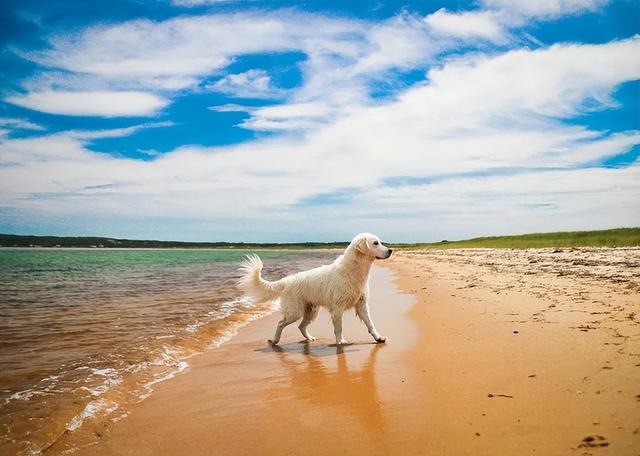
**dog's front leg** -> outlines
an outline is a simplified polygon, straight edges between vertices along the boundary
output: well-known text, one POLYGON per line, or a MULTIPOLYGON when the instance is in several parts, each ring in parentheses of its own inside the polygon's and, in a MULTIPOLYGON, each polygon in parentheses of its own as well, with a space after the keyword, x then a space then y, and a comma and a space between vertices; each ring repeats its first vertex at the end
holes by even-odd
POLYGON ((342 311, 337 311, 332 314, 332 322, 333 322, 336 345, 346 344, 347 342, 342 336, 342 311))
POLYGON ((378 333, 372 321, 369 313, 369 309, 367 300, 363 297, 356 306, 356 313, 360 319, 364 322, 369 332, 377 343, 384 343, 386 340, 386 338, 378 333))

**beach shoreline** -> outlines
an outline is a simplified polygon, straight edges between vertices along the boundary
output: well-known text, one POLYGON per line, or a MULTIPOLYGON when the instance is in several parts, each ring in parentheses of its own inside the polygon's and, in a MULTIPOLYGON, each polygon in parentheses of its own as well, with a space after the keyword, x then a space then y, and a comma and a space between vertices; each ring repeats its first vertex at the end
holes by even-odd
POLYGON ((241 328, 236 337, 219 348, 189 359, 189 369, 158 385, 155 392, 118 423, 87 421, 79 430, 65 434, 44 454, 251 454, 470 454, 570 454, 635 455, 640 442, 640 353, 638 281, 639 249, 573 249, 561 252, 543 249, 517 252, 507 250, 403 252, 374 268, 372 278, 372 315, 380 332, 389 338, 387 344, 375 345, 362 324, 351 314, 345 321, 345 336, 355 344, 341 347, 331 346, 332 333, 326 312, 309 328, 320 340, 305 344, 293 324, 284 333, 281 347, 273 349, 265 341, 271 336, 279 314, 270 315, 241 328))
MULTIPOLYGON (((241 296, 235 285, 238 275, 237 266, 248 251, 90 250, 0 249, 0 454, 30 455, 39 454, 68 432, 82 429, 85 420, 117 420, 126 414, 158 384, 186 368, 188 357, 205 352, 230 339, 238 328, 273 310, 273 303, 256 304, 241 296)), ((282 252, 260 252, 270 266, 265 277, 277 277, 330 262, 336 254, 315 251, 302 253, 282 252)))

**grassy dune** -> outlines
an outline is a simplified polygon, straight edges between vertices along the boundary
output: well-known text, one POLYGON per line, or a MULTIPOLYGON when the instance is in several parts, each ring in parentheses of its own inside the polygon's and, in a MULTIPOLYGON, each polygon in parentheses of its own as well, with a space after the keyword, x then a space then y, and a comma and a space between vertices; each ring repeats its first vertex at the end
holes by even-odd
POLYGON ((442 249, 465 248, 520 248, 571 247, 585 246, 598 247, 640 246, 640 228, 620 228, 615 229, 591 231, 537 233, 509 236, 480 237, 466 240, 454 241, 444 241, 433 243, 395 244, 395 248, 408 249, 442 249))

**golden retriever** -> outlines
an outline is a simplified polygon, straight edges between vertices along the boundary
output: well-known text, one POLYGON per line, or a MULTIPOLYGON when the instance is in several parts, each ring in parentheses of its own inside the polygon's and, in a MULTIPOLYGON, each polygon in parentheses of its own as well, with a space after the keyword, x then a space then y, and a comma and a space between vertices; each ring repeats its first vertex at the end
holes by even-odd
POLYGON ((248 255, 241 265, 242 276, 237 286, 257 302, 263 302, 280 298, 283 317, 279 322, 274 337, 269 342, 275 346, 279 343, 283 329, 290 324, 302 319, 299 328, 303 336, 309 341, 316 340, 307 330, 308 325, 317 317, 320 307, 325 307, 331 314, 334 330, 336 344, 347 344, 342 335, 342 316, 345 310, 354 308, 357 315, 365 324, 369 332, 377 343, 384 343, 387 339, 378 333, 371 319, 368 306, 369 288, 369 275, 373 262, 377 259, 385 259, 390 257, 392 250, 382 244, 377 236, 367 233, 361 233, 354 238, 344 252, 332 264, 297 273, 272 282, 261 278, 262 262, 257 255, 248 255))

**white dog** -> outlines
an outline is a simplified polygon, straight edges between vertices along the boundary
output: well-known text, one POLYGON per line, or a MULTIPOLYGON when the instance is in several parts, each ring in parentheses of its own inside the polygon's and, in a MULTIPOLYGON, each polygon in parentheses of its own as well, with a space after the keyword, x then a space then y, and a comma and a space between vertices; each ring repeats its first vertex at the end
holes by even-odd
POLYGON ((383 245, 377 236, 364 232, 355 237, 342 255, 331 264, 294 274, 273 282, 262 279, 261 274, 263 264, 257 255, 247 256, 241 267, 243 275, 238 284, 239 288, 258 302, 264 302, 280 297, 283 319, 279 321, 274 337, 269 342, 276 346, 279 342, 284 328, 302 318, 299 328, 303 336, 310 341, 316 339, 307 332, 307 327, 317 317, 320 306, 327 308, 332 316, 336 344, 348 343, 342 338, 342 315, 345 310, 355 308, 356 313, 366 326, 369 332, 378 343, 384 343, 387 339, 379 334, 370 318, 368 304, 369 288, 368 284, 370 269, 375 259, 385 259, 390 257, 392 250, 383 245))

